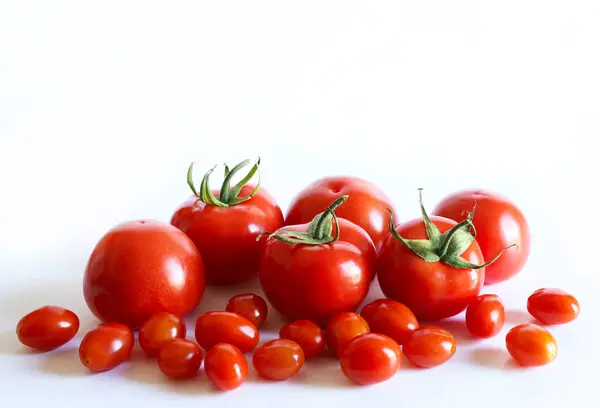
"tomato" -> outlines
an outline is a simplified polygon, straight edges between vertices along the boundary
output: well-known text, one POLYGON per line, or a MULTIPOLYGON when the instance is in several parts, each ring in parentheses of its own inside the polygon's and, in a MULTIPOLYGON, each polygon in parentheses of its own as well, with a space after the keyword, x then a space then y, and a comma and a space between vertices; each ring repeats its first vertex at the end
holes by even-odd
POLYGON ((540 366, 545 365, 551 362, 556 358, 557 352, 557 345, 553 336, 545 329, 539 326, 532 324, 521 324, 510 329, 506 336, 506 346, 509 353, 521 366, 540 366))
POLYGON ((185 322, 179 317, 169 313, 163 312, 153 316, 142 325, 138 336, 140 345, 147 355, 153 357, 158 355, 162 347, 177 338, 185 338, 186 332, 185 322))
POLYGON ((474 336, 480 338, 489 338, 498 334, 501 330, 505 321, 505 312, 503 302, 497 295, 491 294, 485 294, 477 297, 467 308, 465 318, 468 331, 474 336))
POLYGON ((206 350, 208 350, 218 343, 228 343, 234 345, 244 353, 252 351, 256 346, 259 340, 259 333, 256 327, 247 319, 235 313, 224 311, 213 311, 203 313, 197 318, 195 330, 195 336, 198 343, 206 350))
POLYGON ((185 379, 190 378, 196 375, 201 365, 203 357, 203 352, 199 345, 186 339, 178 338, 165 345, 160 351, 158 357, 158 364, 160 369, 165 375, 174 379, 185 379))
POLYGON ((200 191, 196 191, 191 178, 192 165, 188 171, 188 183, 194 195, 180 206, 172 216, 171 223, 189 236, 201 253, 206 269, 207 283, 214 285, 234 285, 257 275, 262 244, 256 240, 260 233, 277 229, 283 225, 283 215, 281 209, 265 189, 250 185, 244 185, 258 171, 259 161, 241 182, 231 188, 231 178, 250 161, 244 161, 229 171, 220 191, 209 189, 209 179, 212 169, 204 177, 200 191))
POLYGON ((104 323, 89 331, 84 337, 79 348, 79 356, 83 365, 94 372, 100 372, 110 370, 130 359, 134 344, 134 338, 133 331, 126 325, 119 323, 104 323))
POLYGON ((485 284, 491 284, 501 282, 517 274, 524 267, 530 252, 530 231, 526 218, 518 207, 506 198, 492 192, 483 190, 465 190, 450 195, 443 199, 434 210, 432 214, 452 219, 458 222, 464 218, 463 213, 471 209, 476 202, 476 209, 473 219, 473 223, 477 231, 477 241, 486 261, 492 258, 506 247, 516 244, 518 248, 507 252, 494 263, 485 268, 485 284))
POLYGON ((554 288, 541 288, 530 295, 527 302, 527 310, 531 315, 543 324, 549 325, 560 324, 564 324, 573 321, 579 315, 580 309, 579 303, 574 296, 560 289, 554 288))
POLYGON ((208 378, 216 387, 222 390, 232 390, 239 387, 246 379, 248 372, 248 364, 246 358, 238 348, 230 344, 222 343, 218 343, 211 348, 206 355, 204 363, 204 368, 208 378))
POLYGON ((324 349, 326 342, 323 330, 316 324, 308 320, 297 320, 284 325, 279 331, 280 338, 294 341, 300 345, 304 353, 305 358, 309 358, 320 354, 324 349))
POLYGON ((351 340, 360 335, 370 331, 367 321, 358 314, 353 312, 342 312, 331 318, 327 324, 326 331, 325 331, 327 343, 329 350, 338 357, 342 354, 345 347, 349 344, 351 340))
POLYGON ((360 314, 367 322, 371 332, 383 334, 391 338, 400 345, 404 343, 410 338, 413 331, 419 327, 419 323, 410 309, 401 303, 390 299, 379 299, 368 304, 363 307, 360 314))
POLYGON ((405 355, 414 365, 425 368, 435 367, 444 363, 454 356, 456 349, 456 342, 451 333, 444 329, 432 326, 423 326, 413 332, 410 340, 403 345, 403 351, 405 355))
POLYGON ((254 367, 259 375, 267 380, 280 381, 285 380, 294 376, 300 371, 304 363, 305 357, 302 348, 296 342, 285 339, 275 339, 262 344, 254 353, 252 361, 254 367))
POLYGON ((75 336, 79 329, 79 318, 71 311, 58 306, 44 306, 33 311, 24 316, 17 324, 16 332, 19 340, 22 344, 32 348, 46 351, 55 349, 67 343, 75 336))
POLYGON ((235 296, 230 299, 226 307, 226 311, 236 313, 244 317, 254 324, 259 329, 264 323, 268 314, 268 308, 264 299, 256 294, 247 293, 245 294, 240 294, 235 296))
POLYGON ((202 299, 205 288, 204 268, 201 257, 194 245, 184 233, 169 224, 151 220, 141 220, 122 223, 110 230, 97 244, 88 262, 84 278, 84 294, 86 302, 91 311, 101 320, 107 322, 119 322, 136 329, 154 314, 161 312, 168 312, 182 317, 193 311, 202 299))
POLYGON ((381 334, 369 333, 365 333, 353 339, 344 350, 341 356, 340 362, 341 368, 345 376, 352 381, 360 385, 368 385, 385 381, 393 376, 398 370, 401 364, 402 354, 399 346, 393 339, 381 334))

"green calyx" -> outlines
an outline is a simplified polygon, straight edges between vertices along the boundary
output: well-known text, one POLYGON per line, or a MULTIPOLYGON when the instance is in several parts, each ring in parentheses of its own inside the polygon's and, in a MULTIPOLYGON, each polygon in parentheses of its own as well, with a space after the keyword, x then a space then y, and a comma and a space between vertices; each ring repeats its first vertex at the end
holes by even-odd
POLYGON ((209 177, 215 171, 216 166, 209 170, 204 176, 201 183, 199 192, 196 190, 193 180, 193 163, 189 166, 187 174, 187 183, 190 188, 196 197, 206 204, 222 207, 228 207, 242 203, 250 199, 256 194, 260 187, 260 173, 259 169, 260 161, 260 157, 255 164, 243 179, 233 186, 231 186, 233 177, 244 167, 250 164, 249 159, 242 162, 231 169, 225 164, 225 176, 218 199, 212 192, 209 185, 209 177), (258 181, 252 192, 248 195, 243 197, 239 197, 241 190, 252 178, 258 171, 258 181))
POLYGON ((419 189, 419 201, 428 239, 416 239, 410 240, 402 238, 395 229, 392 212, 390 210, 390 221, 389 225, 392 235, 404 245, 417 255, 427 262, 437 262, 441 261, 457 269, 481 269, 491 264, 501 257, 503 252, 512 247, 518 247, 515 243, 505 248, 492 259, 481 265, 474 264, 460 257, 469 247, 476 237, 476 230, 472 221, 475 209, 475 204, 471 211, 467 213, 467 218, 442 234, 437 227, 430 219, 424 207, 422 197, 422 189, 419 189))

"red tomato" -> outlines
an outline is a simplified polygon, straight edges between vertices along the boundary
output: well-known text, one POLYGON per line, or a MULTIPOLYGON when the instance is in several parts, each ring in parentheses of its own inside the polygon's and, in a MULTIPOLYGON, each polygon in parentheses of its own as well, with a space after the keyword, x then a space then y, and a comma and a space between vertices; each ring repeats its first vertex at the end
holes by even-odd
POLYGON ((244 353, 252 351, 259 341, 259 333, 256 327, 247 319, 235 313, 224 311, 213 311, 201 314, 196 321, 195 336, 198 343, 206 350, 208 350, 218 343, 226 343, 234 345, 244 353))
POLYGON ((340 362, 341 368, 345 376, 352 381, 360 385, 368 385, 385 381, 393 376, 398 370, 401 364, 402 355, 400 348, 396 342, 385 335, 372 333, 365 333, 353 339, 344 350, 341 356, 340 362))
POLYGON ((326 331, 325 330, 328 349, 334 354, 339 357, 350 342, 352 340, 359 335, 370 332, 369 326, 366 320, 356 313, 352 312, 342 312, 331 318, 327 324, 326 331))
POLYGON ((455 354, 456 348, 456 341, 450 332, 438 327, 428 326, 424 326, 414 331, 410 340, 403 345, 403 351, 405 355, 414 365, 425 368, 431 368, 442 364, 448 361, 455 354))
POLYGON ((279 331, 280 338, 294 341, 300 345, 304 353, 305 358, 309 358, 320 354, 323 350, 326 344, 324 332, 317 324, 307 320, 297 320, 284 325, 279 331))
POLYGON ((31 312, 23 317, 17 324, 16 332, 20 342, 29 347, 41 350, 51 350, 59 347, 65 344, 75 336, 79 329, 79 318, 71 311, 58 306, 45 306, 31 312))
POLYGON ((202 299, 205 288, 204 269, 201 257, 194 245, 184 233, 169 224, 151 220, 123 222, 110 230, 97 244, 89 260, 84 278, 84 291, 85 299, 91 311, 102 321, 113 321, 123 323, 134 329, 139 328, 150 316, 163 311, 183 316, 193 311, 202 299))
POLYGON ((391 338, 400 345, 404 343, 410 338, 413 331, 419 327, 419 323, 410 309, 401 303, 390 299, 379 299, 368 304, 363 307, 360 314, 368 323, 371 332, 383 334, 391 338))
POLYGON ((226 311, 236 313, 244 317, 253 323, 259 329, 264 323, 268 314, 268 308, 264 299, 256 294, 247 293, 245 294, 240 294, 235 296, 230 299, 226 307, 226 311))
POLYGON ((79 349, 79 354, 82 364, 95 373, 110 370, 130 359, 131 354, 134 346, 134 336, 132 330, 126 325, 119 323, 105 323, 98 326, 86 334, 81 343, 79 349))
POLYGON ((242 352, 233 345, 224 343, 218 343, 209 350, 204 361, 204 368, 208 378, 216 387, 222 390, 232 390, 239 387, 245 381, 248 371, 248 364, 246 359, 242 352))
POLYGON ((274 339, 263 344, 254 352, 253 359, 253 365, 260 376, 268 380, 279 381, 285 380, 292 377, 298 373, 303 366, 305 358, 302 348, 298 344, 293 341, 285 339, 274 339))
MULTIPOLYGON (((171 223, 186 233, 192 240, 202 255, 206 270, 207 283, 214 285, 230 285, 242 282, 257 274, 262 244, 256 240, 260 233, 275 230, 283 225, 283 214, 273 198, 262 187, 259 191, 258 186, 244 185, 258 169, 258 162, 250 172, 248 177, 234 187, 230 187, 231 178, 226 178, 221 191, 211 191, 208 186, 208 178, 213 170, 207 173, 203 181, 201 191, 197 192, 191 179, 191 165, 188 174, 188 183, 195 195, 182 204, 172 216, 171 223)), ((230 177, 250 162, 244 161, 228 172, 230 177)))
POLYGON ((165 345, 160 351, 158 358, 158 364, 160 369, 165 375, 174 379, 183 379, 190 378, 196 375, 201 365, 203 357, 203 352, 199 345, 186 339, 178 338, 165 345))
POLYGON ((504 324, 505 318, 505 312, 503 302, 497 295, 491 294, 485 294, 477 297, 467 308, 465 318, 467 328, 472 335, 479 338, 489 338, 498 334, 501 330, 504 324))
POLYGON ((169 313, 163 312, 153 316, 142 325, 139 334, 139 341, 140 345, 147 355, 152 357, 157 356, 162 348, 171 341, 177 338, 185 338, 186 332, 186 326, 184 321, 179 317, 169 313))
POLYGON ((492 192, 481 190, 466 190, 448 196, 434 209, 433 214, 452 219, 459 222, 464 218, 463 212, 471 209, 476 201, 476 209, 473 220, 477 233, 477 241, 486 262, 508 246, 515 244, 519 247, 505 253, 502 257, 492 264, 486 267, 485 274, 485 284, 491 284, 501 282, 517 274, 524 267, 530 252, 530 233, 528 224, 522 212, 508 199, 492 192))
POLYGON ((579 315, 580 309, 579 303, 574 296, 560 289, 554 288, 544 288, 539 289, 529 296, 527 304, 527 309, 531 315, 543 324, 549 325, 560 324, 564 324, 573 321, 579 315))
POLYGON ((510 355, 522 366, 540 366, 545 365, 553 361, 557 354, 557 345, 555 340, 551 334, 545 329, 539 326, 532 324, 523 324, 514 327, 506 334, 506 346, 510 355))

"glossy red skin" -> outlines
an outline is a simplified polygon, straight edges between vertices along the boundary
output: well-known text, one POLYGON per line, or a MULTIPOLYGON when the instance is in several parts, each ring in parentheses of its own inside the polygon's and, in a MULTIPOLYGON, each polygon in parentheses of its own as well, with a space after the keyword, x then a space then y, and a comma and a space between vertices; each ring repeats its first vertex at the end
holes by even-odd
POLYGON ((35 349, 47 351, 55 349, 69 342, 78 332, 80 323, 78 317, 71 311, 58 306, 44 306, 33 311, 24 316, 17 324, 16 332, 19 340, 22 344, 35 349))
POLYGON ((485 284, 492 284, 504 281, 517 274, 524 266, 529 256, 530 250, 530 230, 524 215, 516 205, 506 198, 495 193, 483 190, 467 190, 458 192, 447 197, 439 203, 432 213, 436 215, 452 219, 459 222, 465 219, 464 211, 471 211, 475 202, 477 202, 473 220, 477 233, 477 240, 486 261, 490 260, 506 247, 516 243, 520 248, 512 248, 503 253, 498 260, 486 268, 485 284))
POLYGON ((330 319, 325 330, 327 344, 330 351, 335 355, 339 357, 350 342, 359 335, 370 332, 369 326, 366 320, 358 314, 353 312, 342 312, 330 319))
MULTIPOLYGON (((274 200, 264 188, 260 188, 253 198, 245 202, 225 208, 206 204, 194 196, 182 204, 176 211, 172 217, 171 224, 185 232, 191 239, 201 253, 206 270, 207 283, 213 285, 233 285, 243 282, 256 275, 259 267, 260 253, 263 243, 255 240, 261 232, 272 232, 280 228, 283 224, 283 215, 281 210, 274 200)), ((240 196, 248 196, 255 186, 247 185, 242 188, 240 196)), ((220 191, 212 191, 218 197, 220 191)))
POLYGON ((206 355, 204 363, 204 368, 208 378, 217 388, 225 391, 232 390, 239 387, 246 379, 248 372, 248 364, 246 359, 242 352, 233 345, 224 343, 218 343, 210 349, 206 355))
POLYGON ((110 370, 130 359, 134 344, 134 338, 133 331, 126 325, 119 323, 105 323, 96 327, 86 334, 81 343, 79 349, 80 362, 93 372, 100 372, 110 370))
POLYGON ((138 338, 140 345, 147 355, 151 357, 157 356, 162 348, 172 341, 177 338, 185 338, 186 334, 186 325, 182 318, 167 312, 163 312, 158 314, 154 315, 143 324, 139 332, 138 338))
POLYGON ((456 342, 451 333, 444 329, 432 326, 423 326, 413 332, 410 340, 403 345, 403 351, 407 359, 417 366, 424 368, 431 368, 442 364, 446 362, 455 355, 456 347, 456 342))
POLYGON ((167 376, 174 379, 185 379, 193 377, 196 375, 202 363, 203 353, 199 345, 191 341, 184 339, 175 339, 162 348, 158 356, 158 364, 161 371, 167 376))
MULTIPOLYGON (((442 262, 426 262, 410 250, 390 234, 381 249, 378 264, 378 278, 382 291, 386 297, 397 301, 407 306, 419 320, 435 321, 456 315, 464 310, 479 294, 484 283, 485 273, 483 268, 478 270, 464 269, 457 269, 442 262)), ((396 227, 396 231, 405 239, 427 239, 424 223, 422 219, 416 219, 396 227)), ((476 241, 474 241, 461 256, 472 263, 483 264, 483 257, 476 241)), ((442 234, 457 223, 444 218, 432 216, 431 220, 439 229, 442 234)))
POLYGON ((523 324, 514 327, 506 334, 506 346, 509 353, 521 366, 542 366, 550 363, 556 358, 557 352, 557 345, 553 336, 545 329, 539 326, 532 324, 523 324))
POLYGON ((468 331, 475 337, 480 338, 489 338, 495 336, 502 330, 505 320, 505 309, 502 301, 497 295, 489 294, 485 294, 477 297, 466 309, 465 320, 468 331))
POLYGON ((244 294, 240 294, 235 296, 230 299, 226 307, 226 311, 236 313, 244 317, 253 323, 259 329, 265 322, 268 315, 268 308, 264 299, 256 294, 250 293, 246 293, 244 294))
POLYGON ((543 288, 537 290, 529 296, 527 303, 527 310, 531 315, 543 324, 549 325, 564 324, 572 321, 577 318, 580 312, 580 304, 574 296, 563 290, 556 288, 543 288))
POLYGON ((341 369, 346 377, 355 383, 361 385, 369 385, 382 382, 392 377, 398 370, 401 364, 402 354, 399 346, 394 340, 382 334, 367 333, 359 336, 352 340, 345 349, 340 360, 341 369))
POLYGON ((310 358, 319 355, 324 349, 326 344, 325 335, 322 329, 315 323, 308 320, 296 320, 285 325, 281 328, 279 334, 281 338, 291 340, 299 344, 303 350, 305 358, 310 358))
POLYGON ((199 253, 189 238, 182 232, 169 224, 153 220, 141 220, 124 222, 111 229, 97 244, 89 260, 84 277, 84 294, 86 302, 93 314, 103 321, 124 323, 134 329, 138 328, 153 315, 162 312, 169 312, 183 317, 195 309, 203 297, 205 286, 204 267, 199 253))
POLYGON ((274 381, 282 381, 290 378, 296 375, 303 366, 305 358, 302 348, 298 344, 293 341, 285 339, 274 339, 263 344, 254 352, 253 359, 253 365, 259 375, 266 379, 274 381))
MULTIPOLYGON (((394 206, 391 200, 384 192, 371 182, 355 177, 333 176, 319 179, 307 186, 293 199, 285 219, 285 225, 294 225, 308 223, 338 198, 344 195, 349 195, 348 201, 336 209, 336 215, 352 222, 364 229, 371 237, 377 249, 380 248, 389 231, 388 225, 389 215, 388 208, 394 211, 394 206)), ((398 218, 394 212, 394 219, 398 218)))
POLYGON ((378 299, 364 306, 359 314, 365 319, 369 326, 371 332, 383 334, 391 338, 400 345, 404 344, 410 338, 413 331, 419 327, 418 321, 410 309, 401 303, 391 299, 378 299))
POLYGON ((247 319, 235 313, 224 311, 214 311, 201 314, 196 321, 195 335, 197 342, 206 350, 210 350, 216 343, 227 343, 235 346, 244 353, 252 351, 256 346, 259 340, 259 333, 256 327, 247 319))

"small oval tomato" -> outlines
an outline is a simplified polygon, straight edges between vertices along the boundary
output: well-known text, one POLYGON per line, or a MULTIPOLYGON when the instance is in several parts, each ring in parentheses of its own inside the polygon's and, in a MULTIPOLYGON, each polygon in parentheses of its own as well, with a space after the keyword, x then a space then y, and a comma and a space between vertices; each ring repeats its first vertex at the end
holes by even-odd
POLYGON ((201 365, 203 357, 203 352, 199 345, 186 339, 178 338, 165 345, 160 351, 158 357, 158 364, 160 369, 165 375, 174 379, 183 379, 190 378, 196 375, 201 365))
POLYGON ((259 333, 256 327, 247 319, 235 313, 224 311, 212 311, 201 314, 196 321, 195 336, 198 343, 206 350, 208 350, 218 343, 228 343, 234 345, 244 353, 252 351, 259 341, 259 333))
POLYGON ((274 339, 263 344, 254 352, 253 359, 253 365, 260 376, 268 380, 279 381, 285 380, 292 377, 298 373, 303 366, 305 358, 302 348, 296 342, 285 339, 274 339))
POLYGON ((564 324, 573 321, 579 315, 580 309, 579 303, 574 296, 560 289, 554 288, 543 288, 537 290, 529 296, 527 303, 527 310, 531 315, 543 324, 549 325, 560 324, 564 324))
POLYGON ((235 296, 230 299, 226 307, 226 311, 236 313, 244 317, 254 324, 259 329, 264 323, 268 314, 268 308, 264 299, 256 294, 250 293, 246 293, 244 294, 240 294, 235 296))
POLYGON ((341 368, 345 376, 352 381, 360 385, 368 385, 385 381, 393 376, 398 370, 401 364, 402 354, 399 346, 394 340, 382 334, 367 333, 354 338, 343 351, 340 361, 341 368))
POLYGON ((206 355, 204 363, 204 368, 208 378, 216 387, 222 390, 232 390, 239 387, 245 381, 248 371, 248 364, 246 359, 242 352, 233 345, 224 343, 218 343, 210 349, 206 355))
POLYGON ((509 353, 521 366, 540 366, 545 365, 551 362, 556 358, 557 352, 557 345, 553 336, 545 329, 539 326, 532 324, 521 324, 510 329, 506 336, 506 346, 509 353))
POLYGON ((52 350, 65 344, 75 336, 79 329, 79 318, 71 311, 58 306, 44 306, 33 311, 26 315, 18 322, 16 330, 19 341, 23 344, 29 347, 41 350, 52 350))
POLYGON ((367 322, 371 332, 383 334, 391 338, 400 345, 404 343, 410 338, 413 331, 419 327, 419 323, 410 309, 401 303, 390 299, 379 299, 368 304, 363 307, 360 314, 367 322))
POLYGON ((130 358, 134 345, 134 338, 133 331, 126 325, 119 323, 105 323, 98 326, 87 333, 80 344, 79 353, 80 359, 83 365, 94 372, 98 372, 110 370, 126 361, 130 358))
POLYGON ((505 312, 503 302, 497 295, 491 294, 485 294, 477 297, 467 308, 465 316, 466 324, 467 328, 472 335, 479 338, 489 338, 498 334, 501 330, 504 324, 505 318, 505 312))
POLYGON ((162 348, 171 341, 177 338, 185 338, 186 332, 186 325, 182 318, 167 312, 164 312, 154 315, 143 324, 139 332, 139 341, 140 345, 147 355, 152 357, 157 356, 162 348))
POLYGON ((313 322, 306 320, 297 320, 284 325, 279 331, 280 338, 294 341, 300 345, 304 353, 306 359, 317 355, 322 352, 326 344, 324 332, 318 325, 313 322))
POLYGON ((425 368, 431 368, 442 364, 446 362, 455 354, 456 348, 456 341, 450 332, 439 327, 425 326, 418 329, 413 332, 410 340, 403 345, 403 351, 405 355, 414 365, 425 368))
POLYGON ((352 312, 342 312, 333 317, 327 324, 325 332, 328 348, 334 354, 339 357, 342 353, 345 347, 356 337, 370 331, 369 325, 366 320, 356 313, 352 312))

